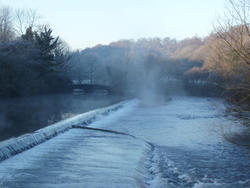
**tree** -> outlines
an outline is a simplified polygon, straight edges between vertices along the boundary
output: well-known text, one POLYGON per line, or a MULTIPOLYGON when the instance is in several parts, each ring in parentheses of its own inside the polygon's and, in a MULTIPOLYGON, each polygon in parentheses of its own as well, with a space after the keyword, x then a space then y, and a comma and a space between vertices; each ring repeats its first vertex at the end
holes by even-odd
MULTIPOLYGON (((63 61, 56 61, 56 49, 58 48, 59 42, 58 44, 59 37, 56 37, 52 36, 52 30, 47 28, 48 27, 44 27, 44 30, 40 32, 34 32, 34 43, 35 47, 39 50, 39 55, 38 59, 40 63, 37 64, 37 71, 40 72, 40 76, 43 76, 49 73, 56 71, 57 67, 58 67, 64 63, 63 61)), ((26 31, 29 32, 29 30, 26 31)), ((28 35, 28 33, 25 34, 28 35)))
POLYGON ((90 84, 95 84, 99 83, 100 84, 104 84, 105 80, 105 70, 101 63, 96 55, 91 54, 87 54, 81 59, 82 67, 82 72, 84 76, 84 79, 88 80, 90 84))
POLYGON ((18 9, 16 10, 15 11, 15 15, 14 13, 15 19, 14 23, 15 27, 15 30, 18 35, 24 35, 24 34, 28 28, 33 29, 36 25, 36 23, 39 18, 38 14, 34 10, 30 9, 18 9))
POLYGON ((35 38, 33 37, 35 37, 35 33, 33 31, 32 27, 29 27, 25 30, 27 31, 23 34, 22 34, 21 38, 24 40, 34 43, 35 38))
POLYGON ((59 39, 59 37, 54 37, 52 34, 52 29, 48 28, 45 26, 42 32, 35 32, 35 39, 34 43, 39 52, 39 56, 37 58, 36 71, 40 73, 41 80, 42 78, 48 86, 50 91, 48 92, 56 92, 63 91, 71 86, 71 82, 66 72, 69 67, 68 64, 70 56, 68 55, 63 46, 63 44, 59 39))
POLYGON ((241 61, 250 66, 249 41, 250 33, 250 12, 250 0, 229 0, 229 5, 227 9, 227 19, 223 23, 220 19, 218 22, 217 33, 218 38, 222 40, 229 49, 239 57, 241 61))
POLYGON ((209 62, 215 62, 213 67, 216 73, 223 75, 224 79, 225 87, 232 95, 231 99, 234 99, 240 102, 250 101, 250 52, 250 31, 249 27, 250 21, 250 0, 229 0, 229 2, 226 15, 227 19, 222 21, 222 19, 218 20, 218 26, 216 29, 216 33, 213 41, 211 44, 210 55, 207 60, 209 62))
POLYGON ((11 9, 8 7, 0 7, 0 41, 2 41, 3 42, 12 40, 14 37, 13 27, 12 22, 12 18, 11 9))
POLYGON ((7 42, 3 43, 0 43, 0 86, 1 84, 0 92, 0 96, 13 97, 17 97, 36 94, 41 93, 42 90, 45 90, 46 87, 42 79, 38 79, 38 74, 33 68, 34 64, 38 61, 36 59, 37 53, 37 49, 31 48, 29 42, 20 40, 15 40, 7 42))

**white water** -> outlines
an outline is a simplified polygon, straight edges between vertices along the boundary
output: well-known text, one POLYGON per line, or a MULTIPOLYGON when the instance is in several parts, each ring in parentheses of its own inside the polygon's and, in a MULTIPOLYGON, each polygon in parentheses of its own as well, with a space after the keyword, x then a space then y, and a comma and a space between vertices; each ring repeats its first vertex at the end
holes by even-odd
MULTIPOLYGON (((227 142, 224 138, 225 133, 241 131, 243 128, 239 122, 233 121, 231 117, 227 117, 224 113, 225 109, 222 100, 210 98, 184 97, 178 97, 168 102, 155 104, 141 101, 128 113, 119 114, 118 122, 115 118, 113 122, 102 122, 102 128, 120 131, 130 134, 149 142, 154 145, 153 154, 149 174, 153 175, 152 179, 147 181, 147 185, 151 187, 242 187, 246 187, 250 186, 250 178, 249 167, 250 165, 248 148, 239 147, 227 142)), ((116 116, 108 116, 110 120, 116 116)))
POLYGON ((171 101, 159 104, 151 104, 135 101, 126 104, 125 107, 106 116, 100 116, 88 126, 119 131, 130 135, 122 135, 111 133, 91 130, 73 129, 33 148, 0 163, 0 186, 5 187, 128 187, 195 187, 250 187, 249 160, 249 154, 246 148, 235 146, 225 141, 222 134, 226 131, 238 131, 240 127, 237 122, 231 120, 222 113, 225 108, 220 100, 190 97, 175 98, 171 101))
POLYGON ((126 101, 119 103, 111 106, 90 111, 86 113, 80 114, 76 116, 56 123, 30 134, 26 134, 17 138, 13 138, 2 142, 0 142, 0 161, 8 158, 16 154, 24 151, 35 146, 36 145, 45 142, 45 141, 54 137, 72 128, 72 125, 86 124, 87 123, 92 121, 92 120, 110 112, 134 102, 135 101, 124 102, 126 101))

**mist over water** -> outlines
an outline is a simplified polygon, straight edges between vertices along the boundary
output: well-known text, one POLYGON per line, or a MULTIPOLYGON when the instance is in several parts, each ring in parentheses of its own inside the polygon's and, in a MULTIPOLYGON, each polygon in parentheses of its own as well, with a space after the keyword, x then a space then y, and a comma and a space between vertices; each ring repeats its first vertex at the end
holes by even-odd
POLYGON ((143 72, 142 77, 139 82, 137 86, 132 89, 136 91, 135 96, 140 99, 141 99, 142 103, 150 105, 151 104, 165 104, 165 102, 169 100, 171 97, 176 96, 182 96, 187 95, 187 93, 183 85, 183 81, 181 80, 169 77, 166 78, 162 76, 162 70, 160 70, 160 67, 154 67, 150 69, 143 64, 140 68, 143 72))
POLYGON ((13 137, 19 136, 26 133, 29 133, 44 127, 61 120, 72 117, 78 114, 82 113, 98 108, 110 105, 119 102, 124 98, 117 96, 111 96, 94 94, 90 95, 82 94, 58 94, 56 95, 51 95, 37 96, 19 99, 0 100, 0 141, 8 138, 13 137))
POLYGON ((206 36, 188 36, 189 30, 195 28, 195 24, 206 30, 208 22, 219 1, 182 1, 102 1, 76 1, 49 0, 40 1, 24 0, 20 3, 16 0, 0 1, 0 188, 45 188, 50 187, 59 188, 97 188, 101 187, 114 188, 132 187, 151 188, 181 188, 185 187, 200 188, 250 188, 250 162, 249 157, 250 131, 250 58, 249 54, 250 40, 249 26, 250 20, 250 0, 226 0, 224 17, 218 18, 218 26, 206 36), (67 40, 73 39, 85 46, 89 43, 105 42, 89 48, 72 50, 67 43, 61 36, 67 36, 67 40), (26 8, 37 6, 43 15, 56 22, 50 27, 45 20, 40 18, 40 13, 26 8), (77 35, 75 31, 80 31, 83 26, 86 32, 91 31, 91 36, 83 32, 77 35), (120 37, 134 37, 138 39, 123 39, 111 42, 112 38, 116 40, 120 37), (178 31, 186 35, 179 41, 178 31), (56 29, 61 23, 66 29, 56 29), (178 38, 171 38, 163 33, 178 38))

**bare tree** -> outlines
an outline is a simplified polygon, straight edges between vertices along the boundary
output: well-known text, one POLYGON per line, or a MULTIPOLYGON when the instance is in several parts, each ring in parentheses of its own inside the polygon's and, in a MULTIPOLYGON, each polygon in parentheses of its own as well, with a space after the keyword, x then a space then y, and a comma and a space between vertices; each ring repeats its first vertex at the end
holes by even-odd
POLYGON ((225 82, 225 86, 232 94, 232 99, 236 99, 242 102, 250 101, 250 39, 250 0, 228 0, 227 12, 225 14, 226 19, 219 19, 217 23, 219 24, 216 28, 216 34, 212 43, 211 44, 211 54, 208 60, 213 61, 215 70, 223 75, 225 82))
POLYGON ((94 55, 87 55, 83 61, 84 61, 85 68, 84 73, 89 81, 90 84, 96 84, 97 78, 98 80, 99 70, 100 66, 101 66, 99 62, 98 63, 98 58, 94 55))
POLYGON ((15 31, 16 31, 18 35, 23 35, 26 31, 27 28, 34 28, 36 25, 39 18, 37 12, 31 9, 18 9, 16 10, 15 11, 15 31))
POLYGON ((0 10, 0 41, 7 41, 12 39, 13 37, 14 39, 14 35, 12 21, 12 10, 8 7, 1 7, 0 10))
POLYGON ((218 38, 222 40, 229 49, 239 57, 241 61, 248 65, 249 69, 250 63, 250 52, 249 54, 250 46, 250 12, 250 0, 229 0, 229 5, 228 3, 227 11, 225 14, 226 20, 219 19, 218 22, 218 26, 216 29, 218 38))

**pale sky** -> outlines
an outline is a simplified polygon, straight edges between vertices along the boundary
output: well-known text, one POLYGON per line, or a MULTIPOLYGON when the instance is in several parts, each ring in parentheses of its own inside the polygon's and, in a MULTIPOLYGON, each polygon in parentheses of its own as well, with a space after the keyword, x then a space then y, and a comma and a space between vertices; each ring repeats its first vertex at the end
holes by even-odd
POLYGON ((54 33, 62 38, 70 45, 72 49, 83 49, 87 47, 92 47, 98 44, 105 44, 122 39, 136 39, 146 37, 159 37, 161 38, 168 37, 180 39, 197 35, 202 37, 208 35, 212 30, 216 17, 224 11, 225 0, 0 0, 0 5, 7 5, 13 8, 30 8, 36 10, 38 14, 42 17, 41 22, 49 24, 54 31, 54 33))

